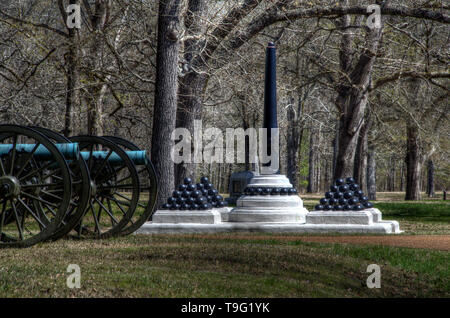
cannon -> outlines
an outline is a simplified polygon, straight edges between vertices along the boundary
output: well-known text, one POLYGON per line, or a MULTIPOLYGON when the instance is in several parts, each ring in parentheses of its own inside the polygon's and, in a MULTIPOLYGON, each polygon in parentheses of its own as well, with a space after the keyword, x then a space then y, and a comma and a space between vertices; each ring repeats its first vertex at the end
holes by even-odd
POLYGON ((151 217, 154 211, 158 187, 154 168, 145 151, 125 139, 114 137, 78 136, 67 138, 51 130, 39 127, 25 127, 14 125, 0 125, 0 247, 26 247, 40 242, 59 239, 65 236, 74 236, 80 238, 104 238, 132 233, 151 217))

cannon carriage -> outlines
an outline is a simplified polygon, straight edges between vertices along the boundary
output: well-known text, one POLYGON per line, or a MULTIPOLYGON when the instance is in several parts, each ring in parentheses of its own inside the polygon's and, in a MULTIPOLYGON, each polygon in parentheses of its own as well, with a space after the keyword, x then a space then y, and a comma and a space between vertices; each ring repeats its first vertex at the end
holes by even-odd
POLYGON ((0 125, 0 247, 26 247, 40 242, 59 239, 65 236, 81 238, 104 238, 132 233, 151 217, 155 207, 157 192, 157 182, 154 167, 144 151, 129 141, 116 137, 78 136, 67 138, 53 131, 38 127, 25 127, 13 125, 0 125))

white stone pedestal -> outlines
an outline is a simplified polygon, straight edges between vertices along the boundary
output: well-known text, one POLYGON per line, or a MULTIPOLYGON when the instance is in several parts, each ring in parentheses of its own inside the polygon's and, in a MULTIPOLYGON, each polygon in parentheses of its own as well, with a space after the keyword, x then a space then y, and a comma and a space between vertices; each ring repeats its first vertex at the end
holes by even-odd
MULTIPOLYGON (((299 223, 297 224, 305 223, 305 217, 308 212, 303 206, 303 202, 299 196, 295 195, 243 195, 237 200, 236 207, 229 213, 229 222, 244 222, 249 223, 253 222, 258 223, 299 223)), ((284 175, 275 174, 273 175, 260 175, 253 177, 247 187, 292 188, 292 185, 284 175)))
POLYGON ((211 209, 209 210, 157 210, 153 215, 152 219, 152 223, 159 224, 217 224, 222 222, 222 217, 220 212, 216 209, 211 209))
POLYGON ((382 214, 377 208, 371 208, 360 211, 312 211, 307 214, 306 219, 306 225, 313 224, 321 226, 326 226, 334 227, 335 231, 340 232, 340 228, 345 228, 350 225, 361 225, 368 233, 375 229, 381 227, 385 228, 386 233, 400 233, 402 232, 399 227, 399 223, 395 221, 382 220, 382 214))

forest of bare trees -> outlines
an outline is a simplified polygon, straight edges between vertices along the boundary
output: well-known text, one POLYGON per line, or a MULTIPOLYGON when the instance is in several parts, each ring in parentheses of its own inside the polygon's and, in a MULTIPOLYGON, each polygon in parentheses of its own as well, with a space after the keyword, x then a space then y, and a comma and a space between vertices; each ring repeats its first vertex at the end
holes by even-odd
POLYGON ((265 0, 210 1, 206 0, 21 0, 1 0, 0 6, 0 122, 48 127, 69 135, 87 134, 123 136, 149 150, 160 181, 160 199, 167 198, 175 184, 187 176, 208 175, 222 192, 227 192, 230 173, 247 168, 242 164, 220 163, 205 164, 185 163, 174 165, 171 159, 173 144, 169 134, 178 126, 193 131, 195 120, 202 120, 203 127, 232 128, 261 127, 263 118, 264 58, 266 43, 276 42, 278 58, 278 115, 281 132, 281 170, 301 192, 322 192, 337 177, 353 176, 373 200, 377 191, 404 191, 406 200, 420 200, 422 191, 431 196, 450 187, 449 63, 450 51, 450 6, 446 0, 383 1, 265 0), (81 27, 75 28, 68 24, 70 12, 66 10, 70 4, 81 7, 81 27), (375 27, 371 9, 376 4, 381 14, 381 23, 375 27))

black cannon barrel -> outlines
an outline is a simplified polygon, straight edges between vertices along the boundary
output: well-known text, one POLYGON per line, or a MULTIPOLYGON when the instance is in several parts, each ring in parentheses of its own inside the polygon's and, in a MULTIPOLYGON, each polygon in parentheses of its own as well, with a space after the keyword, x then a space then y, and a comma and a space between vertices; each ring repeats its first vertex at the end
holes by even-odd
MULTIPOLYGON (((263 128, 267 128, 267 147, 266 152, 269 157, 271 154, 271 128, 278 128, 277 113, 277 98, 276 75, 276 48, 274 42, 269 42, 269 43, 266 49, 265 79, 264 102, 264 113, 263 128)), ((269 163, 263 165, 268 166, 271 164, 269 163)))

